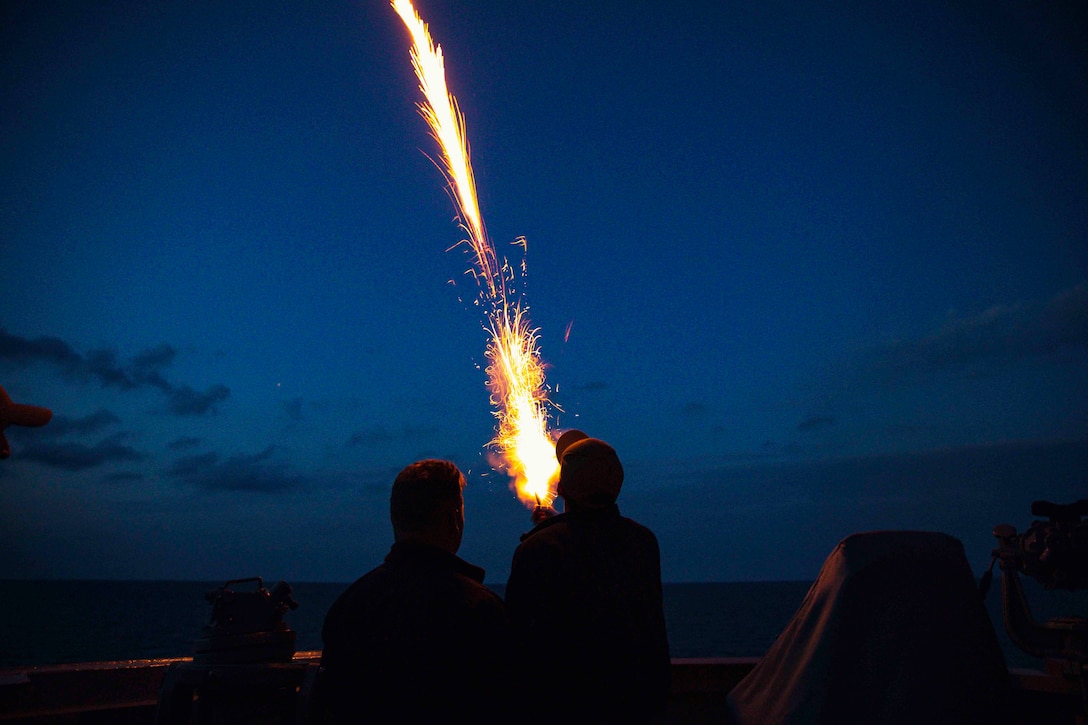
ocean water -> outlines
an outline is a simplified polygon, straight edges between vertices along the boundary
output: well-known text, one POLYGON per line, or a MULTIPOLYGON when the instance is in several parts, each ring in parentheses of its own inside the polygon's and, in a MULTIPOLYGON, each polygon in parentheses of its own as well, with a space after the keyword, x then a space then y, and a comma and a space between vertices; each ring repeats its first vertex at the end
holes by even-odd
MULTIPOLYGON (((212 610, 204 595, 223 583, 210 582, 0 581, 0 668, 79 662, 188 656, 212 610)), ((759 656, 768 648, 799 607, 811 583, 807 582, 749 582, 665 584, 664 595, 671 654, 675 657, 759 656)), ((343 583, 292 583, 293 595, 300 606, 286 615, 285 620, 297 634, 297 650, 321 649, 320 631, 326 610, 347 585, 343 583)), ((1088 616, 1088 592, 1030 592, 1033 610, 1039 620, 1055 616, 1088 616)), ((1019 651, 1008 639, 1003 629, 998 578, 986 602, 1011 667, 1039 668, 1042 662, 1019 651)), ((236 586, 238 591, 252 591, 253 584, 236 586)))

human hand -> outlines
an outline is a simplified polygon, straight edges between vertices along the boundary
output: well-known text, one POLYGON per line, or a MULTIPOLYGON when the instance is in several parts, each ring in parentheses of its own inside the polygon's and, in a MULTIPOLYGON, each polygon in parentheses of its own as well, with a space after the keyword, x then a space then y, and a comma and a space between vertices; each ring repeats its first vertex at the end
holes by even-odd
POLYGON ((558 511, 550 506, 539 504, 533 509, 531 517, 533 524, 538 524, 547 519, 558 514, 558 511))

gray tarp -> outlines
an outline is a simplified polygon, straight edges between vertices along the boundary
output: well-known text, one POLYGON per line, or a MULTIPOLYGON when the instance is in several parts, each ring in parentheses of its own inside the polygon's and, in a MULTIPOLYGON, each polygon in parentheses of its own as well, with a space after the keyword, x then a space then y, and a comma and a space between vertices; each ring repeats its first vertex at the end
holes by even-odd
POLYGON ((892 531, 855 534, 843 540, 828 558, 796 614, 750 674, 729 694, 730 714, 739 725, 894 723, 968 723, 999 722, 1007 691, 1007 670, 993 627, 984 608, 960 541, 942 533, 892 531))

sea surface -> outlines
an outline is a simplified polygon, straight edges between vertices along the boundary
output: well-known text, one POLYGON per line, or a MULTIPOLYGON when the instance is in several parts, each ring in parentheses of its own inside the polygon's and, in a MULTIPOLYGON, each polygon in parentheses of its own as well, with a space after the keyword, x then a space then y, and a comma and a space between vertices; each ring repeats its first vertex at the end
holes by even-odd
MULTIPOLYGON (((189 656, 212 609, 205 595, 224 582, 74 581, 0 581, 0 669, 63 663, 189 656)), ((768 648, 799 607, 811 582, 747 582, 743 583, 681 583, 664 585, 664 599, 672 657, 710 657, 759 656, 768 648)), ((346 583, 291 583, 298 608, 287 613, 284 620, 297 634, 297 650, 321 649, 320 632, 325 613, 346 583)), ((1088 616, 1088 595, 1083 592, 1038 592, 1029 597, 1037 620, 1057 616, 1088 616)), ((1010 667, 1040 668, 1042 662, 1019 651, 1006 637, 1001 618, 1000 581, 997 577, 986 602, 1010 667)), ((253 591, 255 584, 236 585, 236 591, 253 591)), ((501 594, 502 586, 492 587, 501 594)), ((275 582, 264 582, 269 589, 275 582)))

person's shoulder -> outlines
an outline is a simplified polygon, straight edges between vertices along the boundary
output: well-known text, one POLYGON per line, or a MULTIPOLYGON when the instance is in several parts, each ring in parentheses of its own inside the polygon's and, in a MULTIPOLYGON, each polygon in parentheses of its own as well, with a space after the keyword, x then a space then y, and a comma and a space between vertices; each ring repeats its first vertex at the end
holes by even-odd
POLYGON ((500 597, 483 582, 486 574, 484 569, 468 562, 455 555, 449 555, 444 565, 427 570, 427 579, 436 582, 437 586, 453 586, 462 591, 471 594, 474 598, 489 599, 495 598, 501 601, 500 597), (446 582, 446 584, 437 584, 437 582, 446 582))
POLYGON ((644 531, 646 533, 652 536, 654 535, 651 529, 647 526, 627 516, 621 516, 620 520, 624 525, 636 530, 644 531))
POLYGON ((323 633, 327 634, 341 626, 344 621, 349 620, 356 614, 356 610, 368 603, 372 598, 372 592, 385 587, 382 583, 388 574, 383 563, 361 576, 343 590, 327 611, 323 627, 323 633))
POLYGON ((572 524, 572 520, 569 514, 563 513, 545 520, 538 524, 531 530, 522 535, 520 543, 515 550, 515 554, 520 551, 524 552, 538 550, 556 545, 556 542, 564 540, 569 534, 572 524))
POLYGON ((501 596, 477 579, 459 572, 449 571, 423 586, 430 589, 436 601, 445 601, 447 605, 459 610, 476 612, 481 616, 501 615, 505 610, 505 604, 501 596))
POLYGON ((475 594, 478 605, 488 608, 492 608, 505 609, 505 603, 500 595, 484 584, 473 582, 474 586, 473 590, 475 594))
POLYGON ((361 591, 365 591, 373 587, 378 586, 384 581, 389 578, 392 573, 388 564, 383 562, 373 568, 362 575, 347 587, 341 595, 342 599, 349 598, 361 591))
POLYGON ((549 517, 541 521, 528 531, 521 535, 520 539, 522 543, 545 536, 553 535, 568 528, 571 523, 572 517, 570 513, 564 512, 549 517))
POLYGON ((380 588, 384 580, 389 576, 388 567, 383 563, 367 572, 346 587, 337 598, 332 606, 333 609, 342 606, 366 594, 376 588, 380 588))
POLYGON ((630 518, 621 516, 620 519, 621 525, 628 529, 633 535, 649 543, 652 542, 654 546, 657 546, 657 537, 650 528, 630 518))
POLYGON ((443 570, 435 571, 434 575, 454 581, 459 583, 460 586, 473 591, 484 592, 492 592, 483 582, 485 573, 483 569, 467 563, 457 567, 453 567, 443 570))

